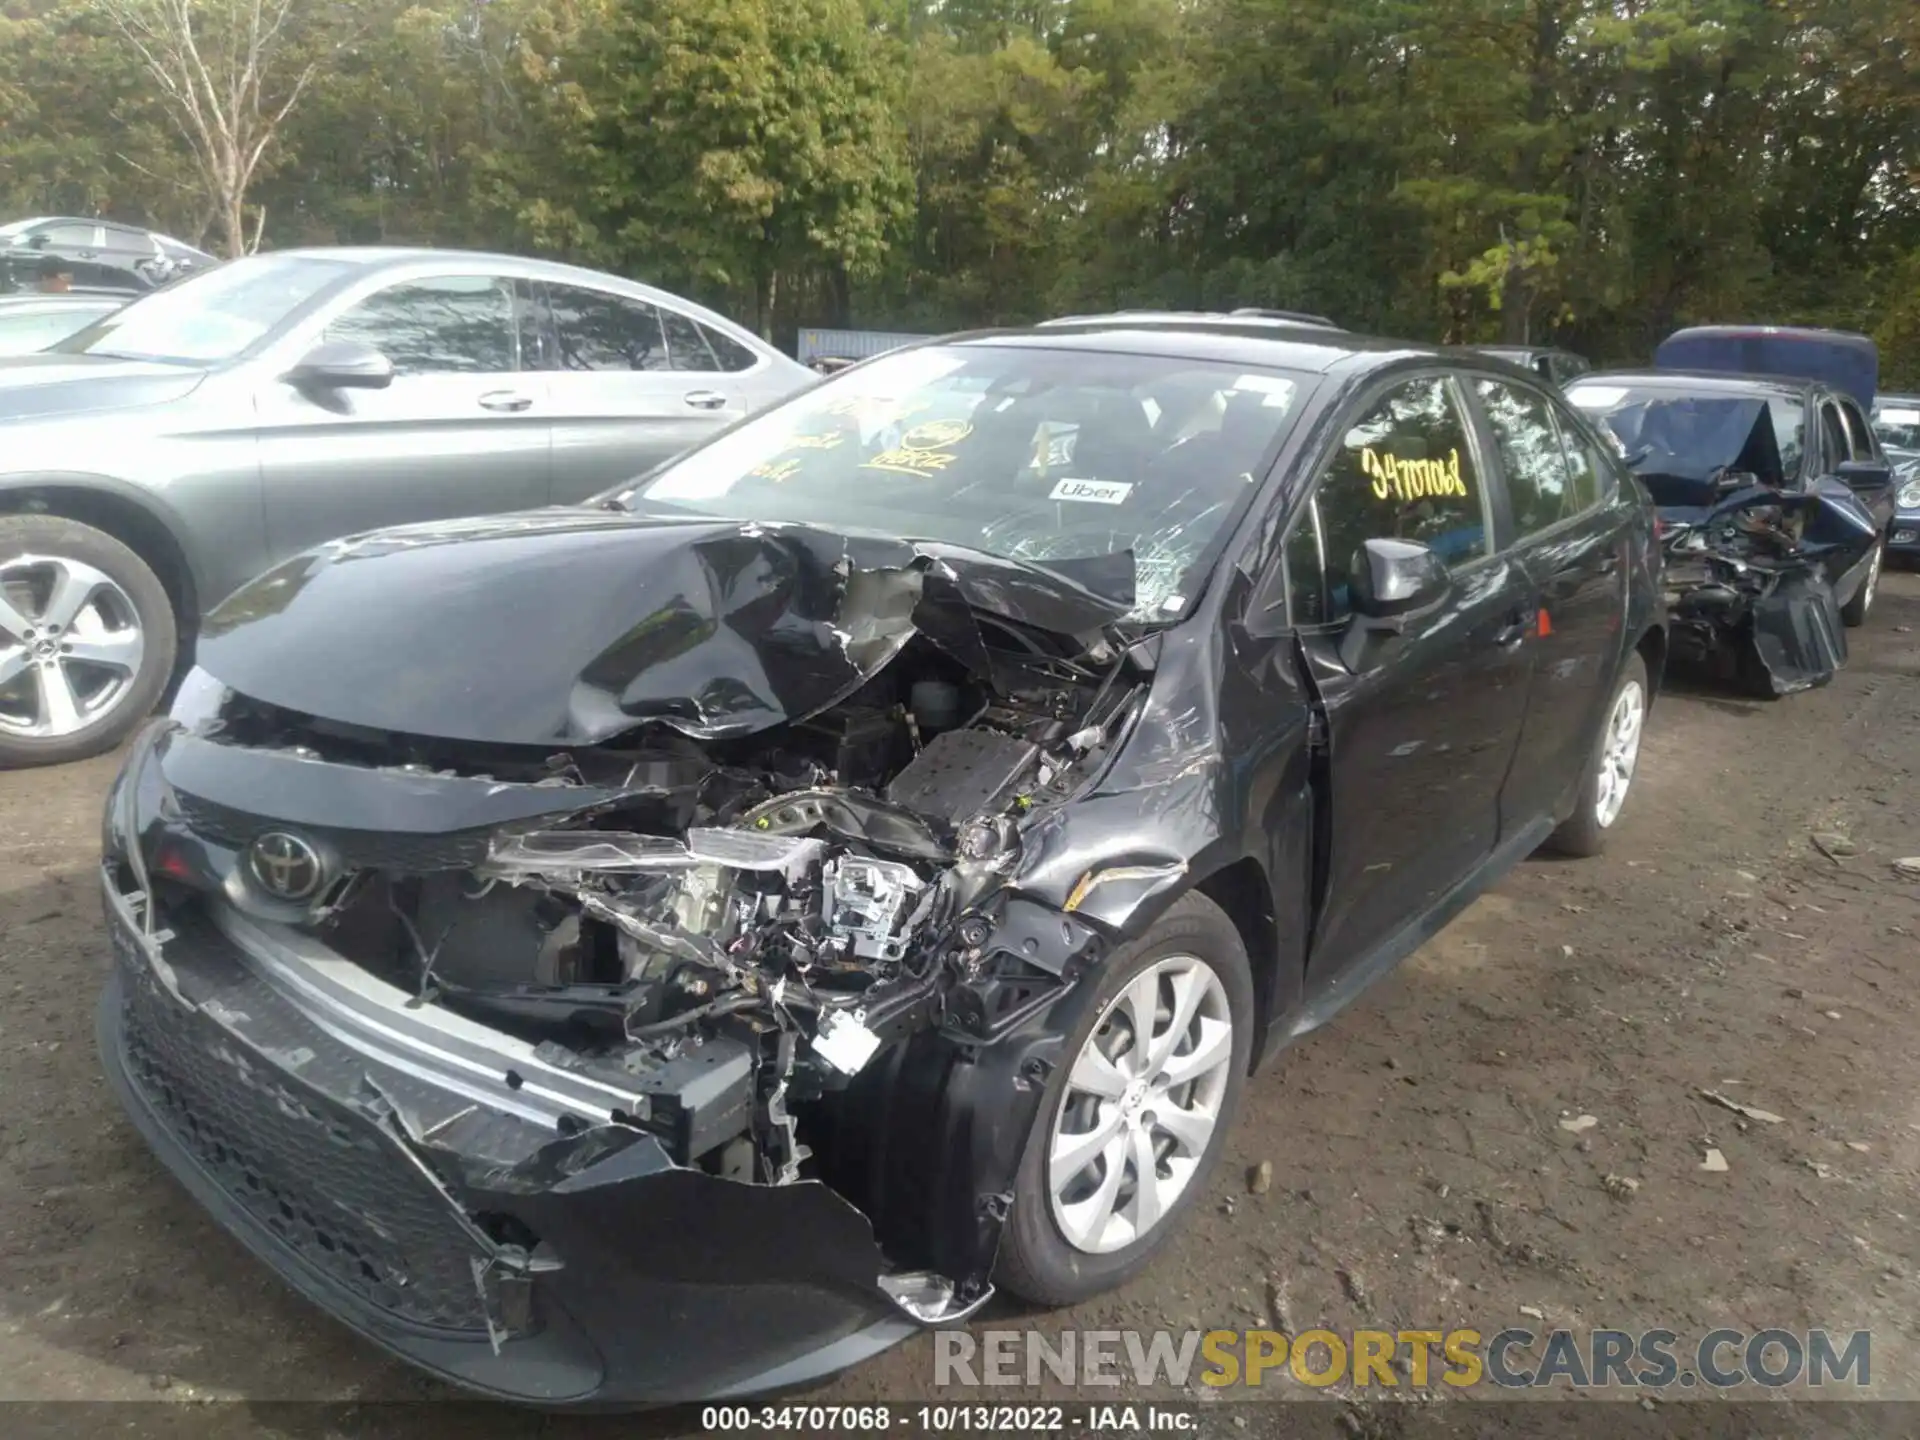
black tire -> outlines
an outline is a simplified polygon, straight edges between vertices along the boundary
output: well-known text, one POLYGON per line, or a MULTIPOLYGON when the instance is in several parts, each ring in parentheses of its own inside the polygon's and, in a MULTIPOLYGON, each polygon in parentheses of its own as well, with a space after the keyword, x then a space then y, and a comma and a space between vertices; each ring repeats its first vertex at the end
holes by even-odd
POLYGON ((996 1264, 996 1278, 1007 1290, 1028 1301, 1049 1306, 1075 1303, 1119 1285, 1141 1271, 1178 1230, 1186 1213, 1204 1193, 1233 1124, 1249 1067, 1254 1019, 1252 980, 1247 954, 1233 923, 1217 905, 1195 892, 1178 900, 1142 937, 1117 951, 1104 965, 1079 1020, 1062 1049, 1062 1061, 1050 1080, 1016 1180, 1015 1195, 996 1264), (1206 962, 1221 980, 1232 1025, 1231 1056, 1218 1120, 1193 1176, 1156 1225, 1135 1242, 1107 1254, 1092 1254, 1072 1246, 1058 1227, 1049 1200, 1045 1161, 1072 1065, 1106 1008, 1130 980, 1157 961, 1176 955, 1192 956, 1206 962))
POLYGON ((1885 559, 1885 544, 1883 540, 1876 544, 1872 559, 1872 565, 1852 599, 1840 609, 1841 620, 1847 628, 1857 628, 1865 624, 1877 594, 1878 583, 1885 559))
MULTIPOLYGON (((16 733, 3 722, 6 713, 18 714, 24 695, 16 677, 0 696, 0 769, 64 763, 102 753, 115 747, 151 713, 170 679, 178 647, 176 619, 164 588, 151 568, 131 549, 106 533, 76 521, 45 515, 0 515, 0 573, 25 558, 38 557, 82 563, 104 574, 120 590, 145 641, 138 666, 107 708, 76 729, 45 737, 16 733)), ((21 644, 21 637, 0 631, 0 653, 21 644)))
POLYGON ((1546 847, 1562 855, 1584 858, 1599 855, 1604 849, 1609 828, 1618 815, 1618 810, 1603 824, 1598 813, 1602 764, 1613 728, 1612 719, 1624 693, 1631 685, 1640 687, 1642 731, 1652 698, 1644 658, 1636 652, 1629 655, 1609 696, 1596 737, 1583 772, 1574 811, 1549 838, 1546 847))

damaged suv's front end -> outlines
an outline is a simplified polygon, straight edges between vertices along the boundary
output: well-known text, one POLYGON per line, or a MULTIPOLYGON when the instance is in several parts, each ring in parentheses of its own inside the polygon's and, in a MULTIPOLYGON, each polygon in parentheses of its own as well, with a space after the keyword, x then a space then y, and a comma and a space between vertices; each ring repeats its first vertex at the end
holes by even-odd
MULTIPOLYGON (((621 1403, 739 1394, 820 1376, 984 1302, 1015 1179, 1049 1077, 1089 995, 1079 979, 1123 937, 1128 907, 1177 885, 1186 867, 1080 805, 1141 721, 1155 668, 1134 591, 1135 544, 1099 543, 1043 566, 944 541, 678 511, 661 501, 383 532, 326 546, 265 575, 215 613, 172 714, 139 736, 107 801, 103 881, 116 961, 101 1013, 102 1050, 119 1096, 155 1150, 225 1225, 323 1307, 412 1361, 483 1392, 550 1403, 621 1403)), ((1183 530, 1165 533, 1165 583, 1194 583, 1231 506, 1209 524, 1184 490, 1183 530)), ((933 472, 966 425, 934 419, 912 443, 877 451, 933 472)), ((1163 842, 1193 850, 1216 838, 1199 829, 1163 842)))

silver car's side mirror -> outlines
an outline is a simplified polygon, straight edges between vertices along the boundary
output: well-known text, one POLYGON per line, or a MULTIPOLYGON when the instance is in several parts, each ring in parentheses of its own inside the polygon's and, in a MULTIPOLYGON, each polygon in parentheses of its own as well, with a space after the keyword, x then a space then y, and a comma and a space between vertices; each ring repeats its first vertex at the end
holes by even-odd
POLYGON ((379 351, 359 343, 336 341, 323 343, 306 354, 282 379, 298 388, 331 391, 345 389, 384 389, 391 385, 395 372, 391 361, 379 351))

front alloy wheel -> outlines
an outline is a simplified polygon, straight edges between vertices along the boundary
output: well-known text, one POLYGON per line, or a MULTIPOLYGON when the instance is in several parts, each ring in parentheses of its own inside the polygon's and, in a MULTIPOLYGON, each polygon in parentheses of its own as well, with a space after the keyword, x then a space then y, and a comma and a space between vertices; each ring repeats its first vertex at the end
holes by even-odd
POLYGON ((0 514, 0 768, 66 762, 99 753, 116 745, 150 713, 165 689, 176 657, 177 627, 168 595, 151 567, 123 542, 89 525, 60 516, 0 514))
POLYGON ((1060 1004, 1059 1060, 1050 1070, 1021 1162, 995 1268, 996 1280, 1013 1294, 1040 1305, 1071 1304, 1110 1289, 1145 1269, 1201 1195, 1224 1147, 1250 1065, 1254 1025, 1253 978, 1241 934, 1231 918, 1206 895, 1189 891, 1134 938, 1103 959, 1060 1004))
POLYGON ((1885 547, 1883 543, 1876 543, 1869 558, 1867 573, 1854 596, 1840 611, 1843 624, 1851 628, 1856 628, 1864 624, 1872 607, 1883 567, 1885 547))
POLYGON ((1071 1068, 1053 1123, 1047 1168, 1052 1215, 1073 1248, 1091 1254, 1110 1254, 1146 1237, 1161 1223, 1198 1171, 1220 1118, 1233 1052, 1233 1020, 1221 979, 1206 962, 1190 955, 1172 955, 1141 971, 1107 1006, 1071 1068))
POLYGON ((137 610, 125 590, 103 571, 76 559, 28 554, 0 563, 0 735, 46 740, 64 739, 79 732, 116 707, 139 676, 145 656, 145 638, 137 610))

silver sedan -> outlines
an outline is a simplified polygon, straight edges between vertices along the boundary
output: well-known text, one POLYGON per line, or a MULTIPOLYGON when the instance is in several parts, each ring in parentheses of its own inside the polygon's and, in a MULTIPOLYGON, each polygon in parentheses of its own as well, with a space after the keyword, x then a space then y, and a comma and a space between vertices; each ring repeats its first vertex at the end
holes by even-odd
POLYGON ((453 251, 341 248, 288 251, 242 259, 192 277, 105 316, 45 352, 0 359, 0 766, 58 762, 111 748, 153 708, 208 609, 243 582, 276 562, 332 538, 394 524, 576 502, 643 472, 724 426, 818 379, 749 332, 685 299, 610 275, 528 259, 453 251))

